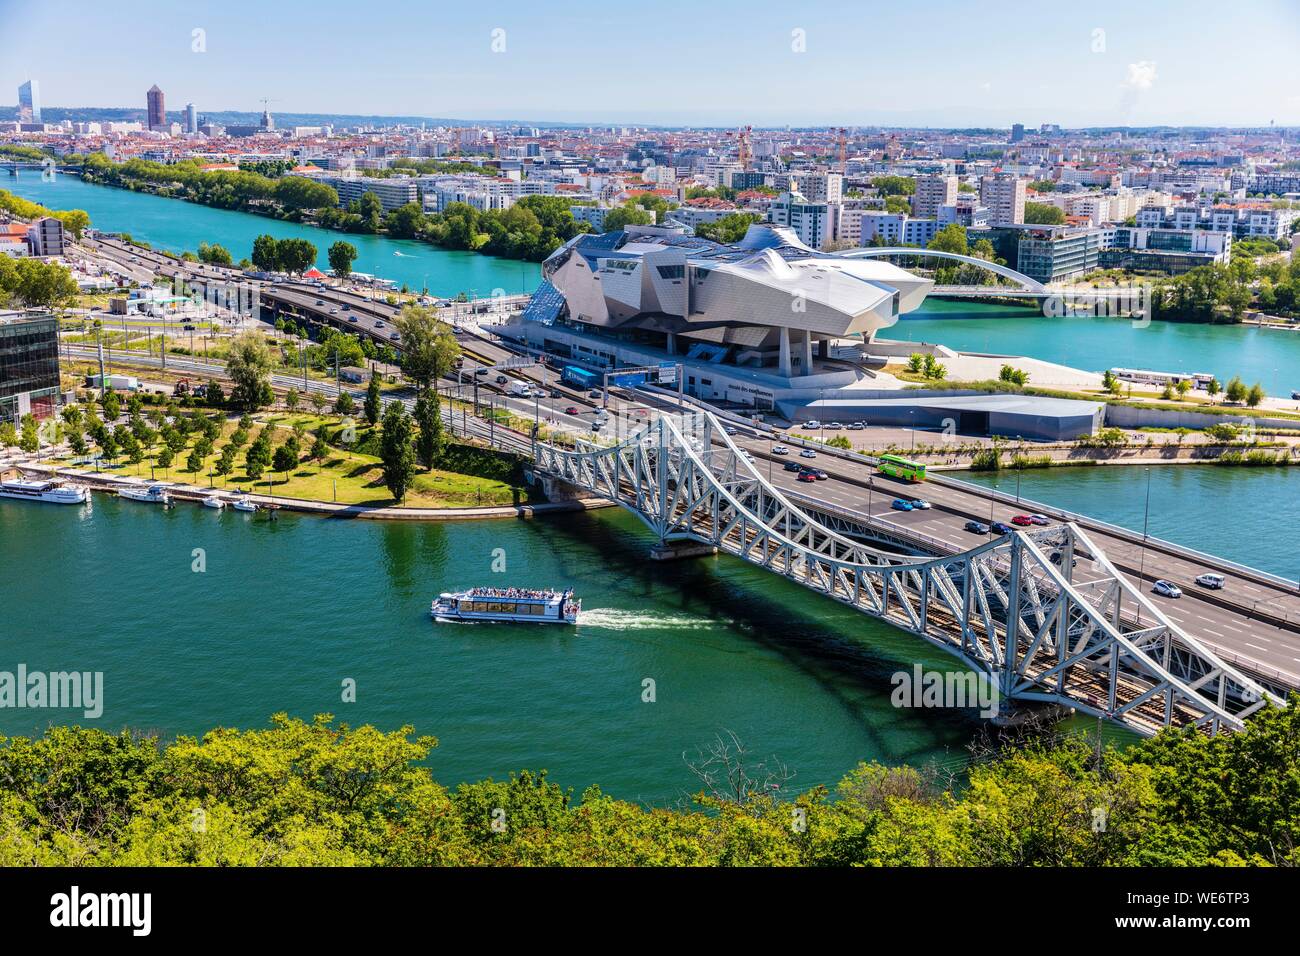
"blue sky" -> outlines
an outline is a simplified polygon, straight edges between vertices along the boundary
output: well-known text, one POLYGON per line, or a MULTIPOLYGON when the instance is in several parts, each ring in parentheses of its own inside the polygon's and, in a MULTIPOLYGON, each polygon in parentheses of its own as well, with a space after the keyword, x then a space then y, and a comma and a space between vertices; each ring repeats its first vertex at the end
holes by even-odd
POLYGON ((1081 3, 933 0, 923 3, 655 0, 638 4, 541 0, 523 3, 357 2, 142 2, 123 0, 91 6, 0 0, 0 103, 16 103, 16 86, 31 75, 39 79, 46 106, 143 106, 145 89, 158 82, 172 110, 192 101, 202 109, 259 109, 262 96, 272 99, 271 110, 606 123, 805 125, 1026 125, 1300 124, 1300 0, 1134 0, 1081 3), (194 30, 201 30, 204 52, 195 52, 194 30))

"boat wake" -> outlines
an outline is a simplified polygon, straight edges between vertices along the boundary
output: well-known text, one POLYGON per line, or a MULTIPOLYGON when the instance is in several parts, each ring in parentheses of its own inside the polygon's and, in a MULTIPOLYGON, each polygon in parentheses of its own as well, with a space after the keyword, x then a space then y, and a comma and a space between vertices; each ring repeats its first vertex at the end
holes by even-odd
POLYGON ((619 631, 659 629, 692 630, 702 630, 729 623, 721 620, 684 615, 658 614, 611 608, 595 608, 579 612, 577 624, 581 627, 595 627, 619 631))

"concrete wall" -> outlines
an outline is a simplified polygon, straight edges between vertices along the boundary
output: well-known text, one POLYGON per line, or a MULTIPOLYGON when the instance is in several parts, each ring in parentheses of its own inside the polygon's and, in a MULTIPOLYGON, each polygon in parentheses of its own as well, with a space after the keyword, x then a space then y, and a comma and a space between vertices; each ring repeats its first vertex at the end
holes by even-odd
POLYGON ((1300 430, 1300 420, 1269 417, 1265 414, 1251 414, 1251 410, 1231 411, 1226 409, 1221 413, 1213 414, 1127 406, 1107 405, 1105 411, 1105 423, 1109 426, 1127 428, 1148 427, 1158 427, 1203 429, 1217 423, 1247 424, 1252 421, 1256 428, 1300 430))

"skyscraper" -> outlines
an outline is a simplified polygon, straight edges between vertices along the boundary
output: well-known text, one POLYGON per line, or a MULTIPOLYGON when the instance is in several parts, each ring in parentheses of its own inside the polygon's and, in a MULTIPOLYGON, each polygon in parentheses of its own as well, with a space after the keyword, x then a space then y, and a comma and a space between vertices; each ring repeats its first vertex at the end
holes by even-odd
POLYGON ((186 105, 184 112, 184 131, 189 134, 198 133, 198 125, 197 114, 195 106, 191 103, 186 105))
POLYGON ((156 84, 147 91, 147 126, 151 129, 163 129, 166 125, 166 117, 164 93, 156 84))
POLYGON ((1016 123, 1012 127, 1010 142, 1015 143, 1021 142, 1025 137, 1025 129, 1024 125, 1020 123, 1016 123))
POLYGON ((35 80, 29 80, 18 87, 19 118, 21 122, 42 123, 39 93, 39 83, 35 80))

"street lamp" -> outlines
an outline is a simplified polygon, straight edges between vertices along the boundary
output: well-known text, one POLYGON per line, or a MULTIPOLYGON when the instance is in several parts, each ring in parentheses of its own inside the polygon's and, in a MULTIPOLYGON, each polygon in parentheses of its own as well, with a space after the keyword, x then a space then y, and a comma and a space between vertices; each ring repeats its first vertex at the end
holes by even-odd
MULTIPOLYGON (((1146 466, 1146 487, 1144 509, 1143 535, 1140 558, 1139 589, 1144 589, 1144 572, 1145 552, 1147 543, 1150 495, 1150 488, 1151 470, 1150 466, 1146 466)), ((1142 605, 1138 601, 1137 616, 1137 621, 1140 625, 1142 605)))

